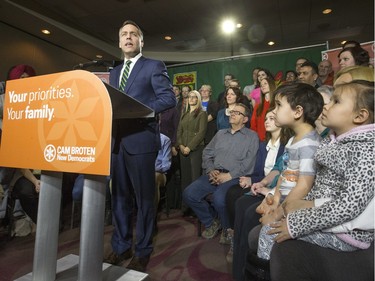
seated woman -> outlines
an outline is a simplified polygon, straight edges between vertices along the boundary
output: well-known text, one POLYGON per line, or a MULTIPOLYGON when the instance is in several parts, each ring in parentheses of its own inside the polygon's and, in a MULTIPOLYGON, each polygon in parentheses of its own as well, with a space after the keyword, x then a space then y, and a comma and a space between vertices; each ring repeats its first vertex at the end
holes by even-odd
POLYGON ((264 141, 266 136, 266 132, 264 124, 264 121, 266 113, 270 107, 274 107, 274 98, 273 94, 276 89, 275 81, 269 78, 263 78, 260 83, 261 95, 260 102, 256 105, 254 109, 254 113, 251 118, 251 129, 257 133, 260 140, 264 141))

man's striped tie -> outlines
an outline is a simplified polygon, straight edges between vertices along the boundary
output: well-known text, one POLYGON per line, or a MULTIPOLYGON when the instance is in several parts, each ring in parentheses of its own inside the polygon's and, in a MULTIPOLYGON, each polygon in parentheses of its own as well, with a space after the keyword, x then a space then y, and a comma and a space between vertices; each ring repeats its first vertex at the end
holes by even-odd
POLYGON ((125 68, 123 72, 123 73, 119 89, 123 91, 124 91, 126 84, 127 80, 129 76, 130 65, 132 62, 131 60, 127 60, 125 68))

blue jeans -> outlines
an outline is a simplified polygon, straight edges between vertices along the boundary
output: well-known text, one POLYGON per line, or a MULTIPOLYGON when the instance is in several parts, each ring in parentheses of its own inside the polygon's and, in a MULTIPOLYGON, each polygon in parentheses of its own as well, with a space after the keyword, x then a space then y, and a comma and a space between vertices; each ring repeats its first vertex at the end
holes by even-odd
POLYGON ((217 186, 210 184, 208 175, 203 175, 186 187, 183 193, 183 199, 186 204, 194 211, 198 218, 206 228, 210 227, 217 213, 219 217, 222 226, 225 230, 230 227, 230 225, 226 207, 226 194, 229 188, 235 184, 237 184, 239 179, 235 178, 217 186), (206 195, 213 193, 213 200, 212 204, 214 211, 208 202, 205 199, 206 195))

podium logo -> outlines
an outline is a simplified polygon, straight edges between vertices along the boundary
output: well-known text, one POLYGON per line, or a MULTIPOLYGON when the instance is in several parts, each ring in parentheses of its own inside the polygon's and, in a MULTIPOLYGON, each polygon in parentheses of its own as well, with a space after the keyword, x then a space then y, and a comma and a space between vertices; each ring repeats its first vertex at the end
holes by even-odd
POLYGON ((51 145, 47 145, 44 150, 44 157, 47 162, 51 162, 55 159, 56 155, 56 149, 53 145, 49 144, 51 145))

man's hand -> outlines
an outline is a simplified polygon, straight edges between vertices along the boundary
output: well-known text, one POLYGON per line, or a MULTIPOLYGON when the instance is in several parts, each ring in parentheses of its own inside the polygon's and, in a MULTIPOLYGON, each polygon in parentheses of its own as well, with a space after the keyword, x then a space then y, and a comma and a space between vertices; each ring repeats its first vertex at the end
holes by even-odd
POLYGON ((221 173, 217 170, 212 170, 214 171, 209 172, 209 180, 212 185, 218 185, 223 183, 232 179, 231 175, 228 173, 221 173))
POLYGON ((250 187, 252 182, 251 183, 251 178, 249 177, 243 177, 245 176, 239 178, 239 184, 243 189, 246 188, 250 187))
POLYGON ((226 182, 232 179, 232 178, 230 174, 231 173, 220 173, 216 178, 216 180, 217 184, 221 184, 226 182))
POLYGON ((217 170, 213 170, 209 172, 208 177, 209 175, 209 180, 212 185, 217 185, 217 178, 216 180, 217 176, 221 173, 217 170))

